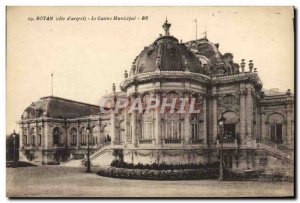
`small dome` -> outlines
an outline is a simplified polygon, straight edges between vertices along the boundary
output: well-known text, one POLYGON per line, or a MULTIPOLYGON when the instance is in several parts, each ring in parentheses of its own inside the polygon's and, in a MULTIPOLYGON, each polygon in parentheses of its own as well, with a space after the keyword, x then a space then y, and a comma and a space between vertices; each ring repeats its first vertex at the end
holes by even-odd
POLYGON ((206 57, 210 60, 212 64, 218 64, 222 63, 222 56, 218 49, 219 45, 220 44, 215 44, 211 42, 206 38, 207 37, 201 39, 192 41, 185 44, 191 49, 195 51, 193 52, 197 55, 205 56, 206 57))
POLYGON ((132 67, 131 74, 136 74, 149 72, 160 71, 188 71, 197 73, 201 73, 201 63, 193 53, 183 44, 178 42, 178 40, 174 37, 169 35, 169 29, 171 25, 166 21, 163 26, 165 30, 165 36, 161 36, 157 39, 156 39, 154 43, 149 46, 145 47, 145 48, 136 58, 134 62, 132 67))

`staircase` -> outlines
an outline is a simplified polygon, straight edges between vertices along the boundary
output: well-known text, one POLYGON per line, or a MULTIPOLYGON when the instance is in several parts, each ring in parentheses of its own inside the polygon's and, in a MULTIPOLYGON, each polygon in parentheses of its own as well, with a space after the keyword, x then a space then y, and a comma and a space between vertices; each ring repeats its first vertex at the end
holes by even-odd
MULTIPOLYGON (((110 149, 111 144, 110 143, 106 143, 101 145, 90 155, 90 160, 91 162, 104 153, 109 149, 110 149)), ((76 167, 84 166, 84 165, 87 160, 86 158, 82 159, 74 159, 70 158, 66 163, 61 164, 61 166, 76 167)))
MULTIPOLYGON (((90 160, 91 162, 100 156, 104 153, 109 149, 111 148, 111 143, 109 142, 107 143, 105 143, 98 148, 90 157, 90 160)), ((81 163, 84 164, 87 160, 87 158, 85 158, 81 160, 81 163)))
POLYGON ((277 144, 269 140, 263 139, 259 139, 257 140, 256 141, 256 145, 257 149, 265 150, 267 151, 274 156, 278 158, 281 158, 289 162, 289 163, 293 163, 294 161, 294 153, 293 149, 290 149, 285 146, 281 144, 277 144))

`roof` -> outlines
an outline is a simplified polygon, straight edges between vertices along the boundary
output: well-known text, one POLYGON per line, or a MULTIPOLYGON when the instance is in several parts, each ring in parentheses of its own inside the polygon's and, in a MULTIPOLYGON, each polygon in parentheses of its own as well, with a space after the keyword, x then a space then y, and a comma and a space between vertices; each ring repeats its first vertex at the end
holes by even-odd
POLYGON ((72 118, 85 116, 94 115, 99 113, 99 106, 85 103, 67 99, 58 97, 50 96, 46 97, 43 97, 26 108, 23 114, 23 118, 27 119, 43 117, 44 116, 54 118, 72 118))
POLYGON ((220 44, 215 44, 211 42, 205 37, 205 38, 200 39, 191 41, 186 43, 186 46, 190 48, 191 49, 199 51, 196 53, 198 54, 206 57, 214 64, 222 63, 222 56, 218 49, 219 45, 220 44))
POLYGON ((131 70, 130 74, 136 74, 149 72, 162 71, 188 71, 197 73, 201 73, 201 63, 197 58, 183 43, 179 43, 175 37, 169 35, 169 31, 168 30, 171 24, 167 24, 167 20, 164 28, 167 29, 165 36, 161 36, 157 39, 150 45, 145 47, 143 51, 138 55, 134 61, 132 70, 131 70))

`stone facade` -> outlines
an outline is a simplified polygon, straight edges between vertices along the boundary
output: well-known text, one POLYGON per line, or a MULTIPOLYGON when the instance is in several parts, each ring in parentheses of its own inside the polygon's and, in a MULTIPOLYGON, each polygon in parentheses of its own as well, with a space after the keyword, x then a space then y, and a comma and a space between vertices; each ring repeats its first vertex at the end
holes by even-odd
POLYGON ((165 36, 161 36, 139 54, 133 63, 129 74, 125 72, 124 79, 120 85, 121 92, 116 92, 113 86, 112 98, 120 97, 127 98, 132 101, 136 98, 143 100, 150 97, 155 98, 184 98, 196 98, 198 102, 200 113, 160 113, 158 109, 154 109, 147 113, 129 112, 126 108, 116 113, 99 113, 99 107, 55 97, 46 97, 34 103, 26 109, 20 121, 20 153, 26 160, 30 160, 45 164, 57 163, 74 159, 83 159, 87 151, 87 137, 86 130, 89 125, 91 129, 90 143, 92 154, 91 158, 94 165, 101 164, 100 154, 105 150, 112 154, 115 150, 121 152, 124 161, 131 163, 206 163, 220 160, 220 149, 224 150, 223 157, 225 166, 234 170, 268 168, 293 168, 294 140, 294 95, 289 91, 282 93, 269 93, 264 91, 256 69, 252 60, 250 60, 247 69, 245 59, 239 64, 233 62, 233 55, 229 53, 221 54, 218 49, 219 45, 212 43, 206 38, 188 42, 183 44, 170 34, 169 29, 171 25, 167 22, 162 26, 165 30, 165 36), (218 124, 221 118, 225 118, 222 132, 218 124), (65 104, 73 103, 71 107, 63 108, 61 115, 57 114, 65 104), (53 100, 58 104, 55 108, 52 104, 53 100), (220 143, 220 135, 226 135, 220 143))

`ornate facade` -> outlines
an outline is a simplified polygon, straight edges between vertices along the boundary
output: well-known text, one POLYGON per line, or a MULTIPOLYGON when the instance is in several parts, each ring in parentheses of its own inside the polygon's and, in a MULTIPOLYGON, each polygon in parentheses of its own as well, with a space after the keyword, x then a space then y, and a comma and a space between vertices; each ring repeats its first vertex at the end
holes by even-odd
POLYGON ((220 136, 222 136, 223 161, 226 167, 236 170, 267 168, 292 169, 294 162, 294 96, 289 90, 283 93, 272 93, 264 92, 257 71, 252 60, 248 63, 243 59, 240 64, 234 62, 232 53, 221 54, 218 49, 219 45, 211 42, 206 38, 183 43, 171 36, 169 30, 171 25, 166 21, 163 25, 165 33, 148 46, 135 58, 129 73, 125 72, 124 79, 120 85, 121 92, 116 92, 113 86, 113 93, 109 96, 127 98, 131 100, 139 97, 142 101, 150 97, 161 99, 163 97, 169 101, 173 98, 195 98, 199 101, 200 113, 174 113, 168 112, 162 113, 157 109, 141 113, 135 112, 129 113, 127 109, 114 113, 99 113, 99 106, 91 105, 55 97, 45 97, 29 106, 24 112, 20 121, 20 154, 24 159, 43 164, 48 164, 83 159, 86 153, 88 138, 93 154, 91 158, 93 165, 103 164, 114 151, 119 151, 125 162, 136 163, 188 163, 211 162, 220 160, 219 152, 221 147, 220 136), (225 118, 221 133, 219 123, 220 118, 225 118), (90 137, 86 132, 89 125, 91 129, 90 137))

